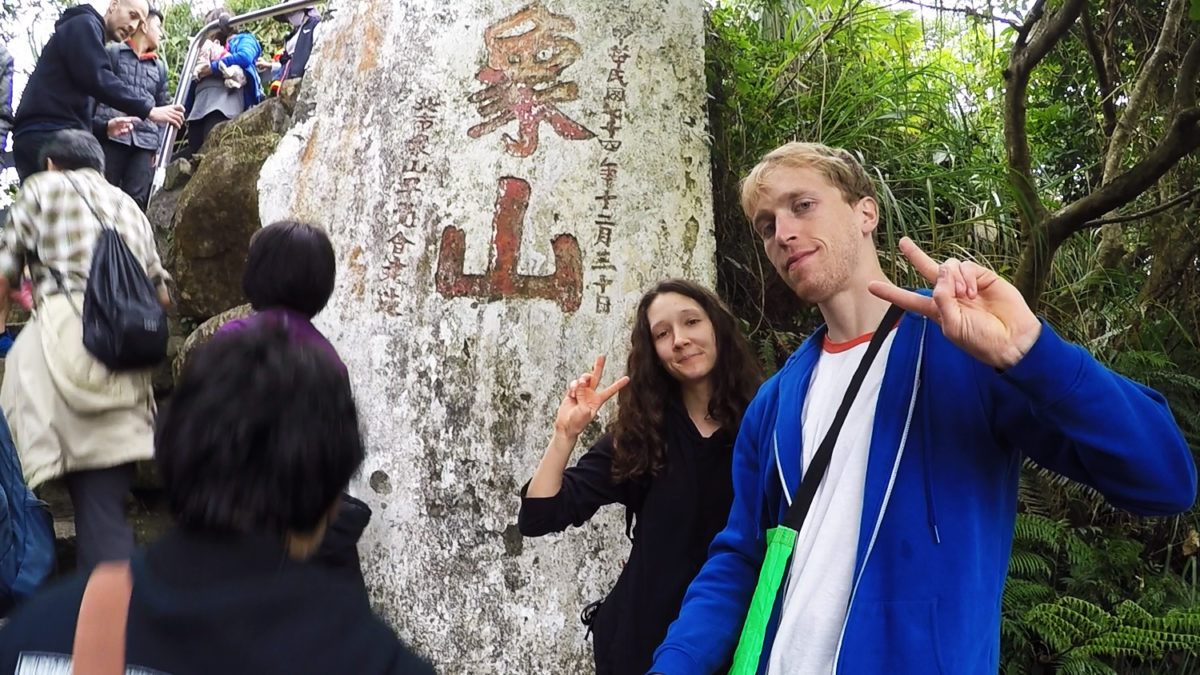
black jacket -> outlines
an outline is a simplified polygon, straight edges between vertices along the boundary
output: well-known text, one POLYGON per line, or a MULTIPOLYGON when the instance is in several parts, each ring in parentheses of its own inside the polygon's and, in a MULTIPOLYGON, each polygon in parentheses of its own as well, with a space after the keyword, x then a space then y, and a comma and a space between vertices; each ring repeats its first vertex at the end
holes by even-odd
POLYGON ((343 493, 339 511, 334 521, 327 529, 320 545, 312 560, 333 570, 357 588, 366 593, 365 583, 357 550, 357 544, 370 520, 372 512, 368 505, 358 499, 343 493))
MULTIPOLYGON (((126 663, 166 675, 269 675, 340 675, 348 673, 367 675, 431 675, 432 667, 408 650, 382 621, 372 613, 365 595, 323 565, 290 560, 280 537, 196 534, 175 530, 132 559, 133 589, 127 626, 126 663)), ((82 573, 51 587, 24 605, 0 631, 0 672, 13 673, 22 654, 56 664, 71 653, 75 626, 87 576, 82 573)))
POLYGON ((113 73, 104 44, 105 36, 103 20, 100 14, 88 4, 67 9, 57 21, 54 33, 46 44, 23 92, 16 116, 15 132, 18 136, 26 131, 47 131, 72 128, 91 131, 95 99, 145 120, 154 106, 153 97, 148 93, 136 91, 122 81, 113 73))
POLYGON ((706 559, 709 544, 726 523, 732 501, 731 461, 734 433, 723 429, 706 439, 702 437, 677 399, 668 406, 665 419, 666 455, 664 468, 657 476, 616 484, 611 479, 612 443, 605 436, 564 473, 560 493, 547 499, 523 497, 517 526, 524 536, 537 536, 585 523, 602 505, 620 503, 635 513, 637 522, 630 554, 615 585, 594 616, 591 626, 597 675, 643 675, 651 667, 653 652, 665 637, 668 626, 676 617, 688 586, 706 559))
POLYGON ((299 31, 298 37, 293 53, 284 55, 281 61, 284 67, 284 71, 281 80, 299 78, 304 75, 314 44, 314 31, 316 26, 321 20, 320 16, 309 15, 305 22, 298 28, 289 33, 285 38, 285 42, 299 31))
MULTIPOLYGON (((106 50, 116 76, 139 93, 149 94, 158 106, 166 105, 169 101, 167 86, 167 71, 162 61, 154 54, 139 56, 129 43, 110 44, 106 50)), ((143 120, 135 124, 132 133, 113 138, 107 137, 107 122, 113 118, 130 114, 102 103, 98 105, 93 118, 93 133, 100 139, 148 150, 158 150, 164 127, 148 120, 143 120)))
POLYGON ((0 44, 0 148, 3 148, 5 136, 12 130, 14 119, 11 106, 14 64, 11 56, 3 44, 0 44))

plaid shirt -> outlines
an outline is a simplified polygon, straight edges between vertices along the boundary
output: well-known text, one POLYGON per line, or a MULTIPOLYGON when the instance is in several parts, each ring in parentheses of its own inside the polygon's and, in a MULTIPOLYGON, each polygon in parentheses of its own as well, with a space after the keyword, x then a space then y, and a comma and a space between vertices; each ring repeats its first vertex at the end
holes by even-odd
POLYGON ((136 259, 141 262, 153 283, 160 286, 169 278, 158 255, 150 223, 134 201, 120 189, 109 184, 101 173, 91 168, 65 172, 53 171, 39 172, 26 180, 10 210, 8 220, 0 237, 0 271, 14 287, 18 286, 23 267, 28 264, 33 282, 35 299, 61 292, 49 268, 59 271, 68 292, 82 293, 86 286, 95 245, 102 227, 87 203, 118 232, 136 259))

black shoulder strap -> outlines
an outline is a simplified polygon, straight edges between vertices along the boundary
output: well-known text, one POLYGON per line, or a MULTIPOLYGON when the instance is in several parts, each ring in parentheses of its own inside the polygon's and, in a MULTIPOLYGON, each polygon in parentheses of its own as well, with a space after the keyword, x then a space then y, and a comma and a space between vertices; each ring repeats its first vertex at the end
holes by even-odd
POLYGON ((853 402, 875 357, 878 353, 891 328, 901 317, 904 310, 898 306, 891 305, 872 337, 865 353, 847 388, 846 392, 831 424, 811 462, 804 472, 802 481, 781 524, 798 532, 803 524, 820 483, 828 469, 835 443, 853 402))

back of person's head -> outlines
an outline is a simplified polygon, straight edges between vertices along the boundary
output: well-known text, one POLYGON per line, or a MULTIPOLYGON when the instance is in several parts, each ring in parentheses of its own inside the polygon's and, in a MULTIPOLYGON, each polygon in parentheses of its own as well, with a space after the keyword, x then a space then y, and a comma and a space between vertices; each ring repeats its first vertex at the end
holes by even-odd
POLYGON ((284 325, 270 322, 216 338, 190 360, 160 421, 156 437, 156 461, 165 487, 170 512, 180 526, 191 531, 267 534, 310 533, 322 525, 364 456, 356 409, 347 375, 324 351, 309 344, 291 340, 284 325))
POLYGON ((230 23, 234 16, 231 11, 223 7, 217 7, 210 10, 205 14, 204 19, 205 25, 214 22, 218 23, 212 34, 213 38, 223 44, 233 35, 237 33, 238 29, 230 23))
POLYGON ((274 308, 290 309, 312 317, 323 309, 331 296, 336 278, 336 260, 332 245, 326 233, 317 226, 294 221, 281 221, 271 224, 256 232, 251 239, 242 281, 243 292, 253 308, 258 311, 274 308))
POLYGON ((94 135, 86 131, 77 129, 65 129, 53 133, 40 152, 39 165, 45 167, 50 159, 56 170, 64 171, 86 169, 104 170, 104 154, 99 142, 94 135))
POLYGON ((877 201, 875 185, 862 166, 852 154, 843 149, 830 147, 819 143, 790 142, 766 154, 741 182, 741 205, 747 218, 752 221, 761 189, 768 175, 777 168, 813 168, 821 174, 835 187, 839 189, 847 203, 856 204, 865 196, 877 201))

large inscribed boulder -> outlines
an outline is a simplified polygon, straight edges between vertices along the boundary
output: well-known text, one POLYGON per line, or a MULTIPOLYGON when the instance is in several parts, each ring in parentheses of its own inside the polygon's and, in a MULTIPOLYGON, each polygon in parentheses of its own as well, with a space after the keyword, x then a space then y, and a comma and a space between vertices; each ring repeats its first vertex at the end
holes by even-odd
POLYGON ((536 540, 523 540, 515 527, 521 486, 531 476, 549 438, 555 410, 567 383, 607 353, 609 380, 622 373, 632 311, 645 288, 662 278, 680 275, 711 286, 715 280, 703 65, 703 3, 687 0, 512 0, 463 0, 449 4, 367 0, 345 6, 325 24, 295 109, 296 123, 263 168, 259 185, 262 221, 296 217, 326 227, 337 251, 340 277, 329 307, 316 319, 348 364, 368 441, 366 464, 350 490, 370 503, 376 513, 360 547, 373 602, 403 635, 447 673, 580 673, 591 669, 591 649, 578 618, 582 608, 608 591, 628 550, 621 508, 605 508, 586 527, 536 540))

